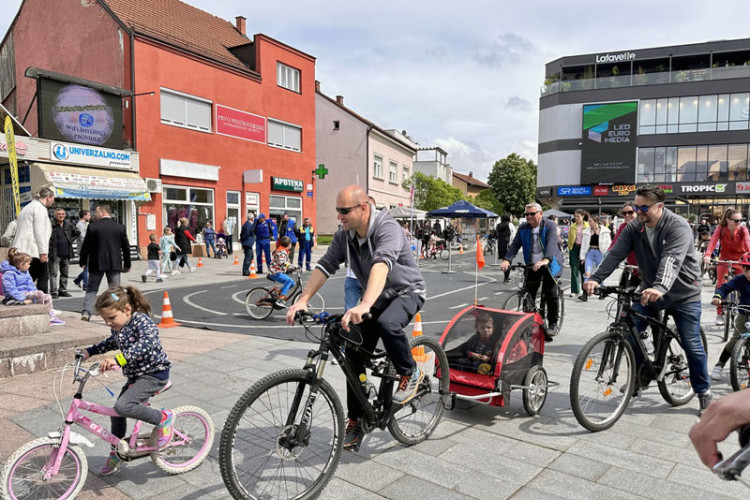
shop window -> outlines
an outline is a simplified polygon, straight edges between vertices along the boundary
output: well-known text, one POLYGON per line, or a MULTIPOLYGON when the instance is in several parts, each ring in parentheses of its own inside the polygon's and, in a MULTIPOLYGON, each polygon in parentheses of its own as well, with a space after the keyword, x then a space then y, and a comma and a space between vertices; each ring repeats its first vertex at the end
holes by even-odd
POLYGON ((693 182, 697 179, 695 175, 696 169, 696 147, 680 147, 678 150, 678 166, 677 170, 679 182, 693 182))
POLYGON ((268 145, 274 147, 300 152, 301 150, 301 127, 296 125, 273 120, 268 118, 268 145))
POLYGON ((280 222, 284 212, 289 213, 289 218, 294 219, 298 227, 301 226, 302 220, 302 202, 301 197, 271 195, 269 199, 269 216, 274 218, 278 224, 280 222))
POLYGON ((212 132, 212 127, 211 114, 212 106, 211 101, 197 97, 161 88, 160 93, 161 103, 161 122, 165 124, 207 132, 212 132))
POLYGON ((729 178, 733 180, 742 181, 748 180, 748 144, 732 144, 728 146, 727 159, 727 167, 729 178))
MULTIPOLYGON (((164 186, 163 195, 163 207, 164 224, 175 230, 178 222, 183 217, 188 219, 188 227, 193 235, 202 231, 207 221, 211 222, 213 226, 217 228, 217 221, 214 219, 213 190, 207 189, 187 187, 164 186)), ((223 220, 218 222, 220 224, 223 220)))
POLYGON ((727 145, 712 145, 708 147, 708 156, 707 163, 708 175, 707 180, 712 181, 726 180, 728 175, 727 150, 727 145))

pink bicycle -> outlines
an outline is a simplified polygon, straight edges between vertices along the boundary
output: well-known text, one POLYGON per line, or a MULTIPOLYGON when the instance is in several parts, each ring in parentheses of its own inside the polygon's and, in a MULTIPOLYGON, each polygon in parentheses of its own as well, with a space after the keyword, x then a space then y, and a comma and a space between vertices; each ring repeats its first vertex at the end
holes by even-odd
MULTIPOLYGON (((79 383, 61 429, 26 444, 11 455, 4 469, 0 486, 0 498, 16 500, 45 499, 71 499, 76 497, 84 485, 88 471, 86 455, 80 445, 94 446, 87 438, 71 430, 73 423, 116 447, 117 453, 123 461, 129 461, 149 456, 158 469, 169 474, 179 474, 195 469, 206 459, 213 443, 215 433, 212 419, 204 410, 191 406, 182 406, 173 409, 176 416, 173 441, 160 451, 156 446, 156 434, 152 432, 139 434, 142 421, 136 421, 131 436, 121 440, 83 414, 82 410, 106 416, 118 416, 114 409, 83 400, 81 395, 90 376, 96 377, 100 374, 98 362, 90 365, 88 369, 80 367, 84 357, 78 353, 75 362, 62 369, 60 385, 65 371, 73 367, 74 381, 79 383)), ((172 386, 170 381, 166 387, 154 395, 165 392, 172 386)), ((62 413, 59 397, 57 393, 56 397, 62 413)))

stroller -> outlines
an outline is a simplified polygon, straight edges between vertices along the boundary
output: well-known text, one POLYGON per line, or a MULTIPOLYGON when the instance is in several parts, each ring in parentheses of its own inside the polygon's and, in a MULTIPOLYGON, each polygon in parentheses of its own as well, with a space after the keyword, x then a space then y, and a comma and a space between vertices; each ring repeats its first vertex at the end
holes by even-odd
POLYGON ((218 235, 215 247, 216 247, 215 253, 215 257, 220 259, 221 257, 228 258, 227 248, 225 239, 223 235, 218 235))

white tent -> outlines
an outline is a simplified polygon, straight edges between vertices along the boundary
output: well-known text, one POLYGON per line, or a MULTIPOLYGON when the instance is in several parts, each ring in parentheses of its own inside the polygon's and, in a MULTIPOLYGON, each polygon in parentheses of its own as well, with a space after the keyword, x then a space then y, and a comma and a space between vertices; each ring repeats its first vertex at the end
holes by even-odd
POLYGON ((413 218, 417 220, 421 220, 426 218, 426 211, 419 210, 415 208, 413 209, 409 207, 395 207, 391 209, 390 208, 389 212, 391 216, 397 219, 411 219, 413 213, 413 218))

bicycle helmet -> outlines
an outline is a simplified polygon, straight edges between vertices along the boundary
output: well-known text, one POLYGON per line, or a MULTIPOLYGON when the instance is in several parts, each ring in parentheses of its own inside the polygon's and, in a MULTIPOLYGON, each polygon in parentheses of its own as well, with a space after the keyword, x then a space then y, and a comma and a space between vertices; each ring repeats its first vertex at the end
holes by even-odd
POLYGON ((740 265, 750 267, 750 252, 747 252, 740 257, 739 262, 740 265))

